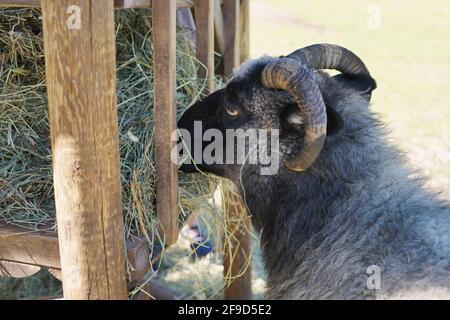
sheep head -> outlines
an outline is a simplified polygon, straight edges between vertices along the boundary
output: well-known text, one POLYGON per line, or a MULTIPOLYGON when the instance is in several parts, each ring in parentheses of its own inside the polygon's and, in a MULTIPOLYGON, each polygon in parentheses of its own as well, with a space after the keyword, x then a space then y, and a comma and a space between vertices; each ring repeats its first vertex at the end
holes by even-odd
POLYGON ((334 134, 342 127, 342 120, 336 112, 324 102, 321 90, 315 79, 315 71, 322 69, 335 69, 342 72, 336 79, 358 90, 365 92, 369 98, 375 84, 363 62, 355 55, 346 49, 335 45, 321 44, 300 49, 285 57, 275 58, 265 57, 248 62, 237 70, 224 88, 215 92, 203 100, 196 103, 184 113, 177 123, 184 141, 187 133, 191 141, 180 143, 187 151, 189 158, 195 162, 181 164, 181 170, 192 172, 200 170, 226 177, 236 181, 246 169, 252 172, 268 163, 261 160, 260 153, 256 152, 256 161, 248 161, 249 155, 253 152, 262 150, 271 155, 271 159, 278 162, 275 173, 272 169, 270 174, 276 174, 278 169, 293 173, 305 171, 313 165, 320 153, 327 135, 334 134), (214 156, 219 161, 203 161, 204 151, 209 151, 212 142, 214 146, 214 152, 224 151, 214 156), (271 135, 276 141, 267 137, 261 139, 261 134, 271 135), (251 141, 249 133, 256 134, 256 140, 251 141))

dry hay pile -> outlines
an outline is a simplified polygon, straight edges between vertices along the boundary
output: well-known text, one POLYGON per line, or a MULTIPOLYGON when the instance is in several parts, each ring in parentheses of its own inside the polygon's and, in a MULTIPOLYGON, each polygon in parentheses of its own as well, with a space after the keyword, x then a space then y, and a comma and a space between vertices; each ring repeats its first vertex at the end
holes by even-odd
MULTIPOLYGON (((32 229, 55 224, 55 206, 53 196, 50 143, 41 21, 39 11, 26 9, 5 10, 0 11, 0 185, 0 219, 9 223, 22 225, 32 229)), ((153 218, 155 198, 154 187, 153 93, 152 88, 153 76, 152 63, 151 22, 148 16, 139 11, 129 11, 117 13, 117 87, 119 122, 122 185, 127 237, 131 234, 140 235, 145 227, 149 233, 155 234, 153 218)), ((203 87, 195 75, 198 63, 193 56, 192 49, 187 41, 180 37, 177 50, 177 72, 178 100, 180 113, 201 95, 203 87)), ((208 182, 202 175, 181 176, 181 204, 183 208, 181 218, 182 220, 192 208, 204 204, 203 197, 210 197, 208 182)))
MULTIPOLYGON (((51 227, 56 228, 52 180, 50 140, 46 90, 41 14, 39 10, 25 9, 0 9, 0 221, 23 226, 33 230, 51 227)), ((147 237, 150 244, 157 246, 163 242, 157 231, 154 210, 155 199, 154 188, 153 91, 151 22, 149 10, 128 10, 116 12, 117 68, 117 84, 122 186, 126 237, 134 235, 147 237)), ((187 218, 192 211, 201 212, 211 235, 217 234, 223 226, 223 221, 212 198, 217 181, 202 174, 185 176, 180 174, 180 223, 187 218)), ((180 113, 201 96, 206 81, 199 81, 196 75, 199 64, 189 42, 180 34, 177 43, 177 96, 180 113)), ((201 297, 207 297, 216 293, 209 292, 201 297)))

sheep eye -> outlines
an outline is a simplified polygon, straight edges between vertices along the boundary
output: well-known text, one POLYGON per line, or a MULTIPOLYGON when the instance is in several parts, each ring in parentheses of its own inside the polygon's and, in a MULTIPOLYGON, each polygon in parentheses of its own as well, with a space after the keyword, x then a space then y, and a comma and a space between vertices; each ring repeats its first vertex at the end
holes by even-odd
POLYGON ((238 116, 239 115, 239 111, 235 109, 231 109, 227 107, 226 106, 226 111, 229 116, 234 118, 238 116))

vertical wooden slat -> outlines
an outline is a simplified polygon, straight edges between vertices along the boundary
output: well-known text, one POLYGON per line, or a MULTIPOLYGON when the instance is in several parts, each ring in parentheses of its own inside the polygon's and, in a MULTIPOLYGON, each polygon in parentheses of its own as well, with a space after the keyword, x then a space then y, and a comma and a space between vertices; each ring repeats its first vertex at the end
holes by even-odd
POLYGON ((66 299, 126 299, 124 236, 119 164, 118 124, 116 104, 114 2, 107 0, 42 0, 48 96, 53 158, 54 183, 61 262, 64 295, 66 299))
POLYGON ((198 77, 201 79, 207 79, 207 84, 206 93, 210 93, 214 91, 214 0, 196 0, 195 3, 196 35, 196 43, 197 59, 206 67, 200 66, 198 72, 198 77))
POLYGON ((161 225, 161 229, 164 233, 166 246, 172 244, 177 240, 179 232, 178 217, 178 180, 176 164, 171 160, 171 152, 176 143, 170 139, 176 127, 176 5, 176 0, 152 0, 153 41, 154 51, 153 55, 154 71, 154 90, 155 128, 156 177, 157 207, 157 215, 161 225))
POLYGON ((240 0, 240 57, 240 62, 241 64, 248 60, 250 55, 250 19, 249 14, 250 10, 249 6, 250 0, 240 0))
MULTIPOLYGON (((251 221, 245 205, 239 195, 233 192, 229 191, 225 193, 226 201, 226 206, 227 230, 229 234, 227 238, 229 242, 225 242, 224 271, 224 278, 227 285, 225 292, 225 299, 230 300, 242 300, 251 299, 252 295, 251 286, 251 236, 249 231, 251 230, 251 221)), ((240 1, 228 0, 224 0, 224 8, 225 32, 226 46, 224 58, 225 68, 225 74, 230 75, 234 68, 238 67, 242 62, 248 59, 249 51, 249 5, 248 0, 240 1)))
POLYGON ((225 213, 227 228, 226 233, 226 241, 224 241, 224 273, 225 291, 224 296, 226 300, 248 300, 252 298, 251 283, 251 235, 250 237, 251 223, 248 212, 239 195, 232 191, 227 191, 225 194, 225 213))
POLYGON ((216 51, 223 55, 225 46, 225 39, 224 22, 221 1, 215 0, 214 3, 214 19, 215 37, 216 51))
POLYGON ((228 77, 232 74, 234 69, 240 65, 240 33, 239 35, 240 27, 239 29, 240 21, 240 4, 239 0, 224 0, 223 3, 224 31, 225 35, 224 52, 223 56, 224 62, 224 75, 228 77))

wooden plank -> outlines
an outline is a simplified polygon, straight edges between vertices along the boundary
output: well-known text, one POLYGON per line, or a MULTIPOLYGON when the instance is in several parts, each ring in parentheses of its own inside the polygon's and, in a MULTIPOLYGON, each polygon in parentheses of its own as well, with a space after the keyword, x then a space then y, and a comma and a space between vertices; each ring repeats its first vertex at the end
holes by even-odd
POLYGON ((0 276, 19 278, 23 278, 31 276, 35 274, 41 270, 41 267, 13 262, 5 261, 0 261, 0 276))
POLYGON ((127 259, 130 267, 130 271, 127 277, 127 281, 132 284, 137 283, 149 270, 151 265, 150 262, 150 250, 147 241, 143 239, 138 238, 133 240, 126 240, 127 252, 127 259))
POLYGON ((225 204, 226 230, 224 245, 224 279, 225 287, 224 298, 227 300, 248 300, 252 298, 251 281, 251 238, 250 234, 251 226, 251 221, 247 209, 240 196, 233 191, 225 191, 225 204))
POLYGON ((0 260, 53 268, 60 268, 60 260, 58 240, 56 232, 35 231, 31 231, 15 226, 7 225, 3 223, 0 223, 0 260))
MULTIPOLYGON (((225 292, 225 299, 230 300, 244 300, 251 299, 252 295, 251 286, 251 238, 250 234, 251 226, 251 221, 245 205, 239 195, 233 191, 225 191, 225 215, 227 219, 227 232, 224 251, 224 270, 225 292)), ((248 39, 249 35, 248 28, 248 1, 232 0, 223 0, 223 9, 225 36, 225 45, 223 57, 224 61, 224 75, 229 76, 233 73, 233 69, 238 67, 241 62, 248 59, 248 39)))
POLYGON ((196 36, 196 45, 197 59, 205 66, 199 66, 198 73, 198 78, 207 80, 206 94, 212 93, 214 90, 214 0, 196 0, 195 4, 196 36))
MULTIPOLYGON (((151 8, 151 0, 114 0, 114 4, 116 9, 142 8, 151 8)), ((0 0, 0 7, 41 7, 41 0, 0 0)), ((177 0, 177 8, 189 7, 193 7, 193 0, 177 0)))
POLYGON ((176 141, 172 141, 172 134, 176 129, 176 32, 176 11, 175 0, 154 0, 152 13, 153 35, 154 93, 155 131, 155 158, 157 206, 157 214, 160 224, 160 230, 164 235, 164 243, 167 247, 177 241, 179 232, 178 211, 178 173, 176 164, 171 157, 176 141))
POLYGON ((214 4, 214 19, 215 37, 216 51, 223 55, 224 54, 225 46, 225 38, 224 21, 222 9, 220 1, 216 0, 214 4))
MULTIPOLYGON (((13 263, 25 266, 36 267, 38 271, 41 267, 46 267, 56 278, 61 279, 61 267, 58 240, 58 234, 54 231, 31 231, 22 227, 14 226, 0 222, 0 264, 7 262, 13 264, 13 263)), ((160 251, 153 251, 153 256, 149 257, 150 249, 146 240, 134 236, 132 240, 126 240, 127 255, 127 259, 130 269, 127 280, 131 286, 135 285, 151 268, 151 264, 155 264, 160 257, 160 251)))
POLYGON ((125 256, 119 161, 118 121, 116 103, 116 79, 114 6, 111 0, 43 0, 42 4, 48 97, 53 159, 54 184, 64 296, 68 299, 126 299, 125 256), (71 14, 67 14, 69 6, 73 6, 71 14))
POLYGON ((0 7, 39 7, 41 4, 41 0, 0 0, 0 7))
POLYGON ((240 65, 240 33, 239 35, 240 27, 240 4, 239 0, 223 0, 223 12, 224 22, 225 38, 223 58, 224 60, 224 74, 227 78, 232 74, 234 69, 240 65))
POLYGON ((240 0, 240 64, 241 64, 248 60, 250 55, 250 14, 250 10, 249 6, 250 0, 240 0))

